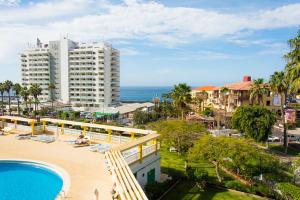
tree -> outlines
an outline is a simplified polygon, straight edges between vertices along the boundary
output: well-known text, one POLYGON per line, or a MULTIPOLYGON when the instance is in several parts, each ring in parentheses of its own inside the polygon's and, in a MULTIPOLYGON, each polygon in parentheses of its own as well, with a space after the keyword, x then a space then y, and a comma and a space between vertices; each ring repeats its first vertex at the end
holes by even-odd
POLYGON ((199 168, 193 169, 194 168, 189 168, 187 174, 188 172, 188 178, 193 181, 196 182, 196 186, 201 189, 204 189, 206 187, 208 180, 208 172, 205 170, 199 168))
POLYGON ((196 106, 197 110, 195 111, 200 112, 201 110, 202 102, 204 101, 199 97, 197 96, 192 98, 192 103, 196 106))
POLYGON ((291 80, 291 87, 292 91, 297 91, 300 87, 300 31, 299 29, 298 33, 295 38, 288 40, 288 43, 290 47, 290 51, 284 55, 285 60, 286 58, 287 63, 285 69, 286 72, 288 76, 291 80))
POLYGON ((150 127, 155 130, 160 134, 161 134, 161 139, 169 145, 167 146, 174 147, 177 149, 178 153, 182 153, 186 152, 190 149, 189 148, 193 146, 193 142, 203 135, 208 133, 206 128, 203 125, 196 122, 189 122, 181 120, 162 120, 164 121, 160 121, 154 122, 149 124, 150 127))
POLYGON ((228 104, 229 92, 230 90, 226 87, 222 87, 224 88, 221 88, 220 92, 222 95, 224 103, 225 107, 224 105, 224 109, 225 115, 224 113, 225 120, 224 118, 225 124, 226 126, 226 122, 227 108, 228 104))
POLYGON ((199 98, 202 102, 202 109, 204 109, 204 104, 205 102, 208 98, 208 93, 207 92, 203 90, 202 92, 201 90, 201 92, 197 94, 197 98, 199 98))
POLYGON ((252 85, 251 83, 250 94, 250 100, 253 104, 254 101, 256 105, 262 105, 263 107, 263 99, 264 95, 266 95, 268 91, 264 84, 264 79, 260 78, 258 79, 253 81, 252 85))
POLYGON ((11 99, 10 92, 13 86, 13 83, 11 81, 7 80, 4 82, 5 91, 6 91, 8 95, 8 99, 9 111, 10 116, 11 114, 11 99))
POLYGON ((54 112, 54 105, 53 104, 55 100, 55 91, 56 87, 54 83, 51 82, 48 87, 49 91, 50 89, 50 94, 51 104, 52 112, 54 112))
POLYGON ((26 112, 28 112, 28 106, 27 102, 28 104, 28 99, 30 94, 29 91, 26 86, 24 87, 22 87, 21 90, 20 94, 22 98, 25 103, 26 112))
POLYGON ((134 112, 133 117, 133 121, 134 125, 143 125, 149 122, 150 122, 150 117, 148 113, 141 110, 138 110, 134 112))
POLYGON ((74 111, 72 112, 71 113, 71 118, 74 120, 78 119, 79 117, 80 119, 80 112, 78 111, 74 111))
POLYGON ((164 99, 162 103, 161 102, 158 108, 158 110, 162 118, 166 119, 171 118, 178 116, 177 112, 178 112, 173 104, 168 99, 164 99))
POLYGON ((38 106, 39 103, 38 96, 41 95, 42 91, 42 88, 37 84, 32 84, 30 88, 29 89, 30 94, 34 97, 34 102, 35 107, 34 109, 36 113, 38 106))
POLYGON ((292 92, 297 93, 300 88, 300 63, 299 63, 294 67, 286 68, 286 73, 287 75, 290 79, 290 88, 292 92))
POLYGON ((272 128, 276 121, 275 115, 264 107, 256 106, 242 106, 237 109, 233 115, 232 120, 232 127, 236 129, 237 129, 243 133, 245 133, 246 137, 249 137, 253 139, 258 142, 263 142, 267 141, 269 135, 273 134, 272 133, 272 128))
POLYGON ((225 153, 227 152, 223 151, 226 149, 225 144, 226 143, 222 143, 221 137, 215 138, 215 139, 211 136, 204 136, 195 142, 195 143, 189 154, 189 159, 192 160, 196 161, 204 159, 214 163, 215 167, 216 174, 219 182, 222 182, 223 178, 220 173, 220 164, 224 161, 222 160, 226 157, 225 153))
POLYGON ((181 112, 181 118, 182 120, 185 118, 185 114, 186 112, 189 108, 188 104, 191 103, 192 98, 191 97, 191 87, 184 83, 179 83, 179 84, 174 86, 173 90, 171 91, 170 96, 172 98, 174 106, 181 112))
POLYGON ((4 101, 4 97, 5 87, 4 83, 0 83, 0 87, 1 101, 1 111, 3 116, 4 114, 4 106, 3 108, 4 101))
POLYGON ((29 112, 33 111, 32 110, 32 105, 34 102, 35 101, 31 98, 28 99, 29 108, 29 112))
POLYGON ((22 88, 20 84, 19 83, 15 83, 13 87, 13 89, 15 92, 17 98, 18 110, 18 115, 20 115, 20 95, 22 88))
POLYGON ((242 138, 224 137, 226 136, 215 137, 208 135, 200 138, 194 145, 190 150, 188 155, 189 161, 196 162, 203 160, 207 160, 211 162, 215 165, 215 169, 219 182, 222 182, 223 178, 220 172, 221 167, 227 169, 227 173, 232 173, 236 175, 241 176, 246 180, 251 179, 255 176, 258 176, 264 173, 271 173, 276 174, 280 171, 279 168, 279 161, 277 157, 267 153, 262 149, 257 146, 253 141, 246 139, 242 138))
POLYGON ((214 114, 213 110, 210 108, 205 108, 202 112, 203 115, 208 117, 212 117, 214 114))
POLYGON ((289 90, 289 81, 287 75, 282 71, 280 72, 276 72, 272 75, 271 76, 269 82, 270 87, 273 92, 281 97, 281 102, 280 100, 281 106, 281 119, 283 126, 283 130, 284 142, 283 142, 285 150, 285 153, 287 153, 287 148, 288 144, 287 137, 287 126, 285 122, 285 110, 284 105, 285 107, 287 97, 289 90))

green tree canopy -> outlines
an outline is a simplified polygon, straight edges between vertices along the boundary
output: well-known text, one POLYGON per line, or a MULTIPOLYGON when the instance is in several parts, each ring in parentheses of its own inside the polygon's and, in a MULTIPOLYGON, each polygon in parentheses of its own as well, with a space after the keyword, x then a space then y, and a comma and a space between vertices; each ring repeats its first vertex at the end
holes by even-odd
POLYGON ((12 81, 8 80, 7 79, 4 83, 4 86, 9 98, 8 97, 9 112, 10 116, 11 114, 11 95, 10 97, 11 93, 10 93, 13 86, 13 85, 12 81))
POLYGON ((155 130, 160 134, 161 134, 161 139, 169 145, 175 147, 179 153, 183 153, 188 151, 190 147, 194 146, 193 145, 193 142, 203 135, 208 133, 206 128, 203 125, 196 122, 189 122, 181 120, 163 120, 165 121, 160 121, 154 122, 149 124, 150 127, 155 130))
POLYGON ((192 100, 191 93, 191 87, 184 83, 179 83, 179 84, 174 86, 173 90, 168 94, 166 96, 171 98, 174 105, 181 113, 181 119, 184 119, 186 113, 189 109, 189 102, 190 104, 192 100))
POLYGON ((263 105, 263 99, 264 95, 268 93, 267 89, 264 84, 264 79, 260 78, 258 79, 253 81, 253 82, 250 89, 250 100, 251 102, 256 104, 257 105, 263 105))
POLYGON ((38 96, 42 94, 42 87, 41 89, 40 85, 36 84, 32 84, 29 89, 30 94, 34 97, 35 112, 36 110, 37 112, 38 105, 39 103, 38 96))
POLYGON ((233 115, 232 120, 232 127, 239 130, 240 131, 246 135, 246 137, 252 138, 256 141, 260 142, 267 141, 269 135, 273 134, 272 133, 272 128, 276 121, 275 115, 264 107, 256 106, 242 106, 237 109, 233 115))
POLYGON ((284 59, 285 58, 287 62, 286 67, 286 72, 291 81, 291 85, 290 85, 294 92, 298 92, 296 91, 299 90, 300 86, 300 31, 299 29, 297 36, 287 41, 290 47, 290 51, 284 55, 284 59))
POLYGON ((245 177, 250 179, 263 173, 276 172, 279 164, 278 159, 270 154, 266 153, 263 149, 258 148, 253 141, 246 139, 241 138, 241 139, 229 137, 215 137, 208 135, 200 138, 194 145, 191 149, 188 157, 190 161, 196 162, 200 160, 207 160, 214 163, 217 176, 219 181, 221 182, 223 178, 220 172, 220 168, 221 166, 225 167, 230 170, 245 177))
POLYGON ((19 97, 20 99, 19 95, 20 97, 20 93, 22 89, 22 87, 19 83, 15 83, 13 86, 13 91, 14 89, 17 98, 18 110, 18 115, 20 115, 20 102, 19 97))
POLYGON ((280 104, 281 112, 281 120, 284 126, 283 132, 284 138, 284 142, 285 152, 287 152, 287 127, 285 123, 285 111, 284 106, 286 103, 287 96, 289 92, 290 85, 289 83, 290 81, 286 72, 281 71, 279 72, 274 72, 274 74, 270 76, 269 85, 271 89, 271 91, 275 94, 280 95, 281 101, 280 100, 281 106, 280 104))

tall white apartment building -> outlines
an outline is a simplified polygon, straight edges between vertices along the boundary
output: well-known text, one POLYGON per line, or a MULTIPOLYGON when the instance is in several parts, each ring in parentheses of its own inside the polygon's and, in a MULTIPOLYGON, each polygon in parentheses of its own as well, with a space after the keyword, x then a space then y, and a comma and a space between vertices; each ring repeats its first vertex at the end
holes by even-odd
POLYGON ((79 43, 72 41, 63 36, 59 41, 51 41, 47 44, 41 44, 38 39, 37 47, 24 50, 21 54, 21 80, 23 86, 30 87, 31 84, 36 83, 40 85, 43 90, 39 100, 44 101, 49 101, 51 97, 48 87, 50 83, 54 83, 56 87, 55 98, 64 103, 69 103, 74 106, 83 107, 106 107, 118 104, 120 99, 120 76, 119 51, 111 47, 111 45, 104 43, 79 43))

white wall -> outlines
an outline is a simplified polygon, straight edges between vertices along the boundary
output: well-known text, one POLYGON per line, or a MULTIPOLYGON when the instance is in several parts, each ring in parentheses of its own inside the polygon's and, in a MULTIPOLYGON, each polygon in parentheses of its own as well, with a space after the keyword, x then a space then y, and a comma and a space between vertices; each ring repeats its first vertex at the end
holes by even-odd
POLYGON ((134 174, 136 173, 136 177, 140 185, 143 187, 147 184, 147 174, 150 170, 155 169, 155 181, 159 182, 160 180, 161 169, 160 168, 160 156, 159 151, 157 155, 153 154, 152 155, 145 158, 142 163, 136 162, 129 166, 134 174))
POLYGON ((108 106, 111 102, 111 48, 107 46, 104 46, 104 102, 105 106, 108 106))

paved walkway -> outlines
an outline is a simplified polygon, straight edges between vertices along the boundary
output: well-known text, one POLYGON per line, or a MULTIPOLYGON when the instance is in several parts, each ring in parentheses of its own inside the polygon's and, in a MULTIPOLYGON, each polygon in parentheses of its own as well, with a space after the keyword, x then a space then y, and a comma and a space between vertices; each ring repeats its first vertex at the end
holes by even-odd
POLYGON ((95 200, 94 191, 97 187, 99 191, 99 200, 111 200, 111 196, 110 192, 113 184, 111 176, 108 173, 104 163, 104 155, 99 153, 91 152, 85 147, 79 148, 75 148, 71 145, 65 142, 66 139, 70 139, 70 136, 60 136, 60 140, 49 144, 30 140, 17 140, 13 134, 8 136, 0 136, 0 159, 9 159, 14 158, 25 159, 38 160, 59 166, 69 173, 71 181, 71 186, 66 199, 77 200, 95 200))

